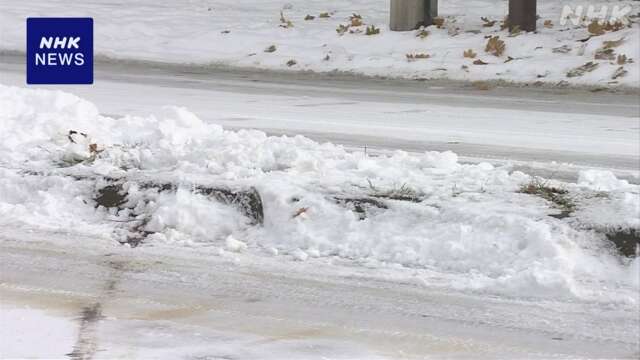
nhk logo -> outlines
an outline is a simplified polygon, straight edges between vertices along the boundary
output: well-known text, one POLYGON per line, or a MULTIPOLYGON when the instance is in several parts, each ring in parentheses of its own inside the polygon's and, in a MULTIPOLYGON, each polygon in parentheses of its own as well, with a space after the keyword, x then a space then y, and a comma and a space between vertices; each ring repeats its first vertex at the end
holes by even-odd
POLYGON ((93 20, 89 18, 27 18, 27 84, 93 84, 93 20))

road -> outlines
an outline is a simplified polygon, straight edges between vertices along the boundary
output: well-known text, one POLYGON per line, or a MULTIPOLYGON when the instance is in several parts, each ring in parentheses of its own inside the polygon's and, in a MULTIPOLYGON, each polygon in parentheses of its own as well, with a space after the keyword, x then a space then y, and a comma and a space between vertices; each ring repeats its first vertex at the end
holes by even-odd
MULTIPOLYGON (((618 171, 623 175, 640 170, 640 99, 638 91, 613 93, 570 89, 557 89, 498 87, 483 91, 467 84, 442 81, 415 81, 361 78, 346 74, 322 75, 291 73, 270 73, 214 67, 201 67, 148 63, 97 61, 95 83, 91 86, 45 86, 72 92, 95 103, 103 114, 116 117, 127 114, 144 115, 157 112, 164 105, 184 106, 205 120, 220 124, 229 129, 250 128, 260 129, 272 134, 305 135, 319 141, 329 141, 360 149, 401 149, 414 152, 452 150, 467 160, 512 161, 549 167, 559 164, 552 172, 562 172, 571 167, 598 167, 618 171)), ((25 82, 23 55, 3 53, 0 63, 0 83, 23 86, 25 82)))
POLYGON ((354 270, 347 263, 330 265, 320 262, 283 262, 275 258, 255 258, 250 255, 212 256, 204 250, 147 248, 129 249, 116 245, 105 239, 79 237, 67 232, 54 234, 22 229, 4 231, 0 238, 0 296, 4 308, 18 305, 41 309, 74 322, 78 328, 73 348, 67 349, 72 358, 141 358, 159 356, 177 358, 228 359, 301 358, 307 359, 440 358, 629 358, 637 355, 637 321, 630 312, 602 308, 595 305, 557 301, 535 302, 509 300, 419 286, 404 274, 404 281, 389 281, 375 277, 375 272, 354 270))

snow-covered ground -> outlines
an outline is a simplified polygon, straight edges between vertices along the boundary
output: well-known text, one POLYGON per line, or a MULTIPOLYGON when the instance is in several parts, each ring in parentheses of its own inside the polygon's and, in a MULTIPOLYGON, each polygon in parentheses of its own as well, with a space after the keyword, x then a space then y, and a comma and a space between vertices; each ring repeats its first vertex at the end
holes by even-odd
POLYGON ((518 192, 522 185, 532 182, 531 175, 487 163, 461 164, 453 152, 428 152, 418 156, 399 151, 386 155, 373 157, 328 143, 320 144, 303 137, 271 137, 254 130, 226 131, 219 126, 206 123, 184 108, 167 107, 147 117, 131 116, 116 119, 101 115, 93 104, 64 92, 1 86, 0 91, 0 157, 0 227, 30 226, 53 231, 68 229, 99 237, 108 234, 115 240, 124 241, 132 229, 150 232, 144 245, 202 247, 217 253, 246 251, 300 261, 311 258, 346 259, 370 268, 417 268, 429 285, 518 298, 559 298, 634 307, 638 305, 638 261, 618 257, 605 236, 590 229, 639 228, 640 188, 599 169, 582 171, 578 183, 547 182, 567 191, 576 208, 574 214, 563 221, 550 216, 563 210, 538 197, 518 192), (264 201, 264 226, 256 226, 234 206, 224 205, 195 190, 194 185, 238 189, 256 188, 264 201), (98 189, 108 184, 100 177, 119 178, 129 196, 123 210, 94 207, 98 189), (177 191, 160 191, 140 185, 148 182, 177 184, 177 191), (369 199, 375 202, 355 203, 349 199, 369 199))
POLYGON ((637 15, 640 9, 637 1, 591 0, 570 3, 558 1, 539 1, 538 32, 513 36, 500 28, 500 22, 507 13, 507 0, 456 0, 440 1, 440 14, 446 21, 441 28, 429 27, 426 38, 416 37, 416 32, 389 32, 389 0, 314 1, 302 0, 277 1, 219 0, 164 1, 147 0, 127 1, 125 7, 122 2, 47 0, 43 1, 3 1, 0 5, 0 50, 24 51, 25 35, 25 17, 30 16, 92 16, 95 20, 95 50, 98 55, 115 59, 129 59, 209 65, 224 65, 283 70, 342 71, 369 75, 414 78, 445 78, 459 80, 500 80, 531 83, 538 82, 551 84, 624 85, 637 88, 640 83, 640 34, 637 15), (564 5, 585 7, 585 17, 590 4, 598 11, 606 5, 611 13, 613 6, 620 6, 633 22, 629 27, 589 38, 586 22, 560 24, 564 5), (484 52, 488 36, 499 36, 507 47, 502 55, 496 56, 484 52), (340 36, 335 29, 341 24, 348 24, 352 13, 360 14, 366 24, 340 36), (567 77, 568 72, 589 62, 597 63, 597 67, 581 76, 567 77), (380 34, 368 36, 362 32, 366 25, 374 25, 382 30, 380 34), (407 54, 424 54, 430 58, 407 61, 407 54), (633 59, 633 63, 617 64, 618 54, 633 59), (293 27, 281 27, 280 10, 293 27), (596 55, 605 45, 606 40, 613 53, 596 55), (477 54, 475 58, 464 58, 463 53, 470 49, 477 54), (628 73, 613 80, 620 66, 628 73), (495 22, 494 26, 484 27, 482 17, 495 22), (488 65, 473 65, 474 60, 481 60, 488 65), (319 18, 322 12, 329 12, 330 18, 319 18), (316 16, 314 20, 303 20, 308 15, 316 16), (543 26, 549 20, 552 26, 543 26))

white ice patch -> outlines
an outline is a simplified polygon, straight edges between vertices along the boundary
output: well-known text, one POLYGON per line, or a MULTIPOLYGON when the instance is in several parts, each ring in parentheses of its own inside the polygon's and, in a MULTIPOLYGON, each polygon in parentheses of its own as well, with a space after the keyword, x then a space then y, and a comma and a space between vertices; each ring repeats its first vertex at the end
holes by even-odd
MULTIPOLYGON (((517 192, 531 178, 506 166, 495 167, 489 164, 461 164, 453 152, 432 152, 416 155, 400 151, 376 157, 345 151, 340 145, 320 144, 303 137, 271 137, 259 131, 226 131, 216 125, 207 124, 185 109, 171 107, 154 116, 116 119, 99 115, 94 105, 66 93, 0 86, 1 123, 0 168, 0 223, 9 226, 30 225, 50 229, 119 236, 133 213, 149 235, 145 244, 168 246, 211 246, 221 251, 279 254, 298 260, 338 257, 368 266, 413 268, 434 274, 449 287, 522 297, 577 298, 592 301, 636 303, 639 283, 631 274, 639 265, 615 256, 603 235, 548 216, 558 211, 550 203, 538 197, 517 192), (169 191, 141 187, 134 181, 124 182, 129 194, 125 210, 95 208, 94 196, 99 185, 93 180, 76 180, 68 176, 46 174, 64 171, 87 175, 156 179, 174 182, 178 189, 169 191), (194 191, 192 184, 230 186, 241 189, 255 187, 263 198, 264 224, 256 227, 235 205, 226 204, 194 191), (77 154, 94 142, 102 152, 75 165, 64 160, 69 153, 77 154), (86 133, 70 146, 69 130, 86 133), (357 203, 364 198, 374 202, 357 203)), ((639 188, 602 173, 583 172, 579 184, 558 184, 580 199, 578 215, 596 225, 638 226, 639 188)))

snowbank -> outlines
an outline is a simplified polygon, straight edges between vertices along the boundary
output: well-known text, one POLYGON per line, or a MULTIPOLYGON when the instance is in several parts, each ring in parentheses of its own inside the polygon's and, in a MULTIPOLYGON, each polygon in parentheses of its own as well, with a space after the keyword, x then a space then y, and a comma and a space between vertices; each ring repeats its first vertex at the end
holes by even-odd
POLYGON ((630 8, 629 16, 637 14, 640 9, 637 1, 628 0, 618 1, 588 0, 573 4, 557 1, 539 1, 538 33, 513 36, 499 26, 507 13, 507 0, 440 1, 440 15, 446 20, 442 28, 429 27, 426 38, 416 37, 416 32, 392 32, 388 30, 389 0, 309 1, 305 0, 273 1, 191 1, 177 5, 172 1, 137 0, 127 2, 126 6, 114 6, 108 2, 41 0, 27 2, 5 1, 0 4, 1 49, 24 51, 25 35, 25 17, 30 16, 92 16, 95 20, 95 48, 97 54, 111 58, 161 61, 175 63, 211 64, 283 70, 342 71, 371 75, 413 78, 443 78, 461 80, 501 80, 532 83, 610 85, 617 84, 636 87, 640 84, 640 28, 638 22, 628 28, 587 39, 590 35, 585 24, 561 23, 564 5, 582 5, 586 16, 589 5, 625 8, 630 8), (354 28, 356 32, 339 35, 335 30, 342 24, 348 24, 352 13, 361 14, 365 25, 374 25, 382 30, 379 35, 368 36, 364 34, 365 26, 354 28), (501 56, 490 55, 484 51, 488 36, 500 36, 507 48, 501 56), (567 77, 568 72, 589 62, 594 62, 599 66, 581 76, 567 77), (595 55, 606 41, 620 41, 610 54, 595 55), (617 64, 617 55, 624 55, 636 62, 622 65, 617 64), (426 54, 430 58, 408 61, 407 54, 426 54), (473 59, 464 57, 463 53, 469 49, 478 55, 473 59), (627 72, 625 76, 614 78, 621 65, 627 72), (487 27, 481 16, 496 23, 487 27), (474 60, 481 60, 488 65, 473 65, 474 60), (320 14, 327 12, 330 17, 321 19, 320 14), (290 20, 294 26, 280 27, 290 20), (314 20, 304 20, 307 15, 315 16, 314 20), (286 19, 281 23, 280 10, 286 19))
MULTIPOLYGON (((401 267, 421 270, 446 284, 461 289, 524 297, 553 297, 629 303, 637 303, 639 263, 619 258, 602 235, 549 216, 558 210, 541 198, 517 191, 532 178, 506 166, 460 164, 452 152, 414 155, 399 151, 387 156, 370 157, 364 154, 349 152, 334 144, 320 144, 303 137, 270 137, 259 131, 226 131, 216 125, 206 123, 183 108, 167 107, 158 116, 113 118, 101 116, 94 105, 67 93, 0 86, 0 227, 34 226, 46 229, 77 232, 122 240, 133 216, 149 234, 144 246, 190 246, 223 251, 248 252, 265 256, 280 256, 301 261, 341 258, 372 267, 401 267), (255 226, 236 208, 211 199, 194 191, 193 184, 257 188, 262 198, 265 217, 263 226, 255 226), (106 180, 91 180, 89 176, 122 178, 128 195, 124 210, 95 207, 96 190, 106 184, 106 180), (166 191, 140 186, 139 178, 178 183, 178 191, 166 191), (355 203, 353 199, 376 199, 369 203, 355 203)), ((638 226, 639 186, 627 184, 609 190, 599 187, 597 193, 585 183, 613 183, 612 175, 584 173, 579 184, 553 184, 568 189, 578 205, 588 203, 590 213, 607 212, 606 222, 638 226)), ((603 220, 593 216, 590 220, 601 225, 603 220)))

